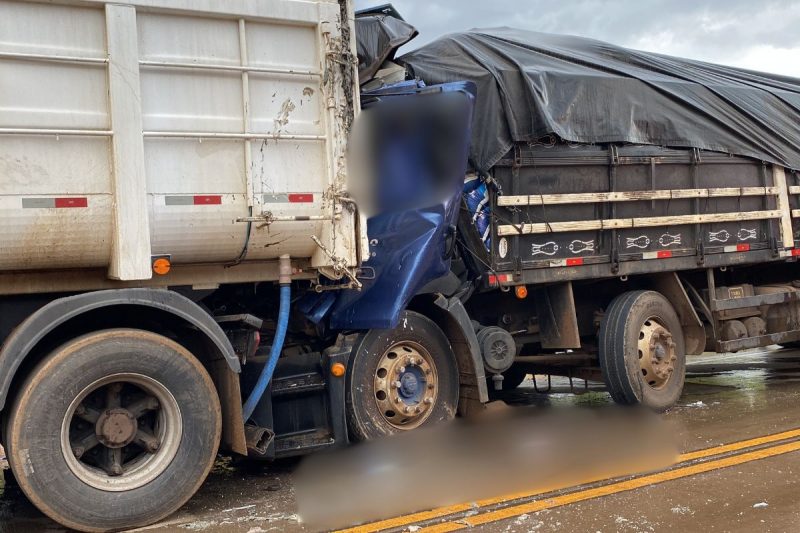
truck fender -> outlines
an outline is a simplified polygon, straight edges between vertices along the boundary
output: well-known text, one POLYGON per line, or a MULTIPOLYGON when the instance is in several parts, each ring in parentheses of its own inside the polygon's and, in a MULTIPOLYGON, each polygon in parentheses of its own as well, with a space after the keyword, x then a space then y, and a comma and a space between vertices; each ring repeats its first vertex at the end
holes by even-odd
POLYGON ((4 407, 16 373, 26 358, 47 335, 60 325, 87 312, 101 308, 115 306, 134 306, 154 308, 172 314, 194 327, 211 342, 232 371, 238 374, 241 370, 240 363, 230 342, 222 329, 204 309, 189 299, 173 291, 161 289, 134 288, 97 291, 56 299, 41 308, 26 318, 9 336, 0 350, 0 411, 4 407))
POLYGON ((447 298, 439 293, 434 295, 420 295, 413 300, 410 308, 423 314, 435 322, 445 334, 450 342, 458 366, 460 386, 458 412, 463 416, 477 409, 489 400, 484 366, 477 337, 470 318, 463 304, 457 297, 447 298))
POLYGON ((686 350, 687 355, 701 355, 705 349, 706 339, 706 334, 704 326, 694 307, 680 278, 675 272, 654 275, 652 286, 669 300, 679 317, 683 331, 686 350))

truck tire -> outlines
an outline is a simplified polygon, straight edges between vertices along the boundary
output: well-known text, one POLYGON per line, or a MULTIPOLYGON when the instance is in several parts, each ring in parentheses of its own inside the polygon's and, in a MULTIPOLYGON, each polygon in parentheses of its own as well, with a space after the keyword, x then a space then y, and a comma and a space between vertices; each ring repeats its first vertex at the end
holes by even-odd
POLYGON ((391 330, 371 330, 362 335, 355 344, 348 371, 346 396, 348 429, 351 439, 361 441, 390 435, 435 423, 453 419, 456 413, 459 388, 457 365, 448 339, 435 323, 421 314, 406 310, 401 316, 398 326, 391 330))
POLYGON ((43 512, 61 525, 83 531, 107 531, 148 525, 173 513, 195 493, 213 466, 221 435, 221 411, 216 389, 204 367, 190 352, 176 342, 151 332, 128 329, 114 329, 84 335, 57 348, 34 369, 20 388, 9 418, 7 439, 9 460, 22 492, 43 512))
POLYGON ((665 297, 655 291, 632 291, 623 294, 614 299, 606 311, 600 326, 599 337, 599 360, 605 383, 613 400, 620 404, 640 404, 658 411, 663 411, 677 402, 683 390, 686 360, 683 333, 677 314, 665 297))

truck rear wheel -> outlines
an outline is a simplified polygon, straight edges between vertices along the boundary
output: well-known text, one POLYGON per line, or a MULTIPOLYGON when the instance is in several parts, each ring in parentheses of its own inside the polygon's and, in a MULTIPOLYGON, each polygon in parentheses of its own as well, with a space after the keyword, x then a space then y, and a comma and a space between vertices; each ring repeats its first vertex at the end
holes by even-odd
POLYGON ((599 335, 599 361, 607 388, 615 402, 622 404, 640 404, 656 410, 665 410, 677 402, 682 392, 685 378, 685 349, 681 325, 673 307, 661 294, 653 291, 631 291, 614 298, 601 323, 599 335))
POLYGON ((119 329, 93 333, 68 342, 50 354, 30 374, 14 404, 8 424, 8 458, 21 489, 38 508, 60 524, 83 531, 104 531, 148 525, 174 512, 192 496, 210 471, 216 456, 221 430, 221 412, 216 390, 206 370, 188 350, 163 336, 141 330, 119 329))
POLYGON ((408 311, 403 314, 397 327, 392 330, 372 330, 362 335, 354 348, 348 373, 347 398, 347 418, 351 437, 356 440, 366 440, 414 429, 420 426, 453 419, 456 412, 459 388, 457 367, 448 339, 433 321, 417 313, 408 311))

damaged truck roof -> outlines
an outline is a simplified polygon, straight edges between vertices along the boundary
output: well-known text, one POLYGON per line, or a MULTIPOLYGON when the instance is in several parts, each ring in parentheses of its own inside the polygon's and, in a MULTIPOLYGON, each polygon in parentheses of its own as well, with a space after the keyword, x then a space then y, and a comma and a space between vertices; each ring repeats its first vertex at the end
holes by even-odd
POLYGON ((478 87, 470 160, 477 170, 486 172, 517 142, 533 141, 552 133, 569 142, 590 143, 619 142, 705 149, 752 157, 800 170, 800 79, 751 71, 623 48, 592 39, 500 28, 453 33, 400 57, 397 61, 405 64, 411 74, 430 84, 462 80, 474 81, 478 87))

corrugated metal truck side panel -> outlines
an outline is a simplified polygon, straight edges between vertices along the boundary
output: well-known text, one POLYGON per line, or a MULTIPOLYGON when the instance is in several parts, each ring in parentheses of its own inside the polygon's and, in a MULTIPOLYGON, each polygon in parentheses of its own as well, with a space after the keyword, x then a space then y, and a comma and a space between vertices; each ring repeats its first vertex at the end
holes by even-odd
POLYGON ((149 279, 152 255, 169 255, 174 265, 266 260, 285 254, 309 259, 316 268, 330 266, 333 260, 311 240, 315 235, 333 255, 355 266, 359 241, 353 216, 336 199, 345 192, 344 151, 355 83, 334 55, 350 49, 350 43, 340 41, 339 3, 269 0, 261 2, 197 0, 148 0, 108 4, 99 1, 60 5, 17 1, 0 3, 0 157, 0 271, 53 270, 103 267, 114 280, 149 279))

